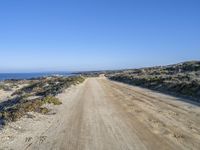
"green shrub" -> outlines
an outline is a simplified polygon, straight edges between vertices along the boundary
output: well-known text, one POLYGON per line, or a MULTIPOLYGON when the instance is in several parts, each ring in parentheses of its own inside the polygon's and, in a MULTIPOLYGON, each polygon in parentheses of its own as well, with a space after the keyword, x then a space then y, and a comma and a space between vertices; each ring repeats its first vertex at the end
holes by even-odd
POLYGON ((44 98, 43 97, 42 102, 45 103, 57 105, 61 105, 63 103, 61 102, 60 102, 58 98, 52 96, 48 96, 44 98))
MULTIPOLYGON (((45 104, 61 105, 62 103, 55 96, 56 95, 62 92, 64 89, 69 87, 69 86, 81 83, 84 81, 84 77, 69 77, 65 78, 61 77, 53 77, 49 79, 45 78, 40 79, 36 81, 33 81, 30 85, 16 91, 13 95, 17 95, 19 99, 17 101, 15 100, 11 102, 8 106, 4 106, 0 111, 0 120, 3 120, 3 122, 16 121, 22 117, 28 112, 36 112, 44 114, 46 114, 49 112, 48 108, 42 107, 45 104), (32 96, 36 96, 36 94, 44 98, 38 98, 30 100, 28 100, 28 97, 32 96)), ((0 86, 0 89, 4 87, 0 86)))

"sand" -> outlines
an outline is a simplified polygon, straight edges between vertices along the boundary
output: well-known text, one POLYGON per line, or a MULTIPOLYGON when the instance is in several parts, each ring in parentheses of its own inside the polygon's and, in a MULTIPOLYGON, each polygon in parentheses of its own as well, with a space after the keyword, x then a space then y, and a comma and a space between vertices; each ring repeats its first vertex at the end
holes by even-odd
POLYGON ((64 150, 125 150, 141 150, 146 149, 153 150, 160 149, 164 150, 191 149, 198 150, 200 147, 200 111, 199 106, 178 98, 166 95, 149 90, 107 80, 104 76, 99 78, 90 78, 80 85, 71 87, 57 97, 64 103, 62 105, 58 106, 47 105, 53 111, 48 115, 43 115, 36 113, 30 113, 25 117, 16 122, 10 124, 0 131, 0 149, 14 149, 18 150, 29 149, 37 149, 44 150, 48 149, 57 150, 55 149, 64 150))

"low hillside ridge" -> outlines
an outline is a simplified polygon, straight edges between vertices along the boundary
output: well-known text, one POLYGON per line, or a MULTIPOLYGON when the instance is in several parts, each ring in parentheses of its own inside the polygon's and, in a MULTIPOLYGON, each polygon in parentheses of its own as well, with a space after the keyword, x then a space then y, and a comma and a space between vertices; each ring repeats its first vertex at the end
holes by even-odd
POLYGON ((189 62, 185 62, 172 65, 162 66, 153 67, 137 69, 126 70, 115 72, 107 72, 107 76, 109 79, 126 83, 133 85, 140 86, 151 89, 169 93, 174 94, 180 96, 190 97, 193 100, 200 102, 200 61, 187 61, 189 62))

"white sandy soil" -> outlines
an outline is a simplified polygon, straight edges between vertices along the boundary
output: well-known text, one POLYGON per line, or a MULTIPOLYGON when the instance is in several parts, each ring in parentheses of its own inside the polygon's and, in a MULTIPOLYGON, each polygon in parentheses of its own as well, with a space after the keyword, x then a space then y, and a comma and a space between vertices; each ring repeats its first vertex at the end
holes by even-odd
POLYGON ((52 109, 51 114, 43 115, 36 113, 31 113, 22 119, 14 123, 11 123, 0 131, 0 149, 32 150, 36 149, 45 150, 117 150, 177 150, 181 149, 186 150, 191 149, 196 150, 200 150, 200 110, 199 106, 184 101, 175 97, 170 96, 154 92, 154 91, 110 81, 103 77, 99 78, 89 78, 82 84, 70 88, 58 96, 63 103, 62 105, 58 106, 47 105, 52 109))

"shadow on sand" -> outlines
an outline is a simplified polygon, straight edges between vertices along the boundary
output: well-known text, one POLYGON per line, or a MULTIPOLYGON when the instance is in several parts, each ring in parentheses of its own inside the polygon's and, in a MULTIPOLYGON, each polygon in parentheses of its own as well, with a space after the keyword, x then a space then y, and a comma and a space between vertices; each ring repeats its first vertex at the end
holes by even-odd
POLYGON ((133 86, 142 88, 150 90, 158 93, 163 94, 170 96, 172 96, 176 99, 174 100, 185 102, 193 105, 198 106, 200 107, 200 98, 196 98, 182 95, 174 92, 171 92, 164 90, 157 89, 144 87, 145 86, 134 85, 120 81, 113 80, 109 79, 112 81, 120 83, 126 84, 130 86, 133 86))

